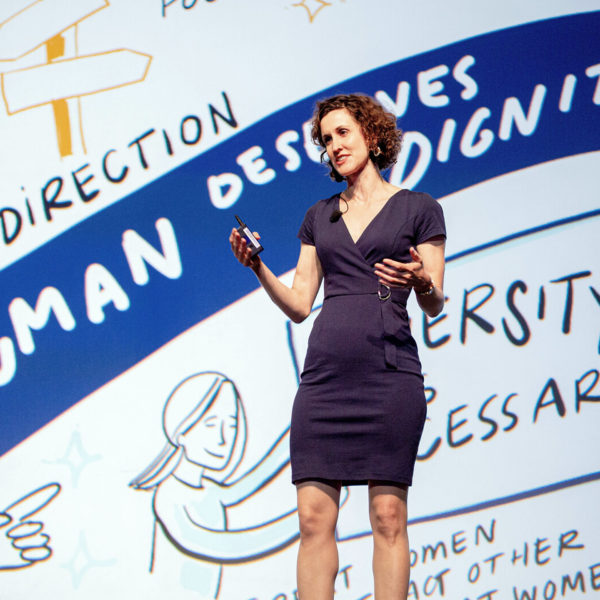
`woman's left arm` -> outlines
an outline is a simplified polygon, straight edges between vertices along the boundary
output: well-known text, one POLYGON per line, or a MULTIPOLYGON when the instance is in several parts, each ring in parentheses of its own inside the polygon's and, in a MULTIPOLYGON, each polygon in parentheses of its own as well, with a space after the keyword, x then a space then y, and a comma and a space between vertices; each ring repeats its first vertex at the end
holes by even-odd
POLYGON ((410 248, 412 263, 403 263, 387 258, 380 263, 375 263, 375 272, 381 283, 391 288, 414 288, 419 306, 429 317, 435 317, 442 311, 444 304, 443 284, 445 263, 444 259, 445 241, 444 236, 437 236, 417 245, 416 249, 410 248))
POLYGON ((429 240, 421 244, 417 245, 416 255, 413 255, 413 260, 420 260, 425 276, 429 275, 428 282, 425 291, 432 289, 431 293, 422 293, 423 288, 414 286, 415 288, 417 302, 423 311, 430 317, 436 317, 443 309, 445 299, 443 289, 445 265, 444 250, 445 252, 445 238, 440 237, 429 240))

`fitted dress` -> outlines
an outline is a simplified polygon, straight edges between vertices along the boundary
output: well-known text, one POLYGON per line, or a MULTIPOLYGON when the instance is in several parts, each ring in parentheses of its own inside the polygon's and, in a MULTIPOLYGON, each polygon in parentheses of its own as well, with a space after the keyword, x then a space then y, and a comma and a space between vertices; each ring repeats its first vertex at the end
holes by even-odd
POLYGON ((374 264, 388 258, 403 262, 411 262, 409 248, 445 233, 444 219, 441 207, 430 195, 401 189, 391 197, 354 243, 343 219, 331 219, 333 211, 339 207, 339 194, 318 202, 307 211, 298 236, 303 243, 314 245, 322 267, 324 279, 324 302, 310 334, 304 366, 292 411, 290 450, 293 481, 322 479, 341 481, 343 485, 363 484, 375 480, 411 485, 418 446, 426 416, 423 378, 416 344, 410 332, 406 303, 411 290, 381 286, 374 272, 374 264))

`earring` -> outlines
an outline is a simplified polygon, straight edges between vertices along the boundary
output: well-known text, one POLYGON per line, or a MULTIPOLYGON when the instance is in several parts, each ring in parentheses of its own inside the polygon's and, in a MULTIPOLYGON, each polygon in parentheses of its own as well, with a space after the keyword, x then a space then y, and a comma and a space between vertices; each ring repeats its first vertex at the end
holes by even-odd
POLYGON ((374 151, 373 150, 373 154, 375 157, 379 157, 382 153, 381 150, 379 146, 378 145, 374 151))

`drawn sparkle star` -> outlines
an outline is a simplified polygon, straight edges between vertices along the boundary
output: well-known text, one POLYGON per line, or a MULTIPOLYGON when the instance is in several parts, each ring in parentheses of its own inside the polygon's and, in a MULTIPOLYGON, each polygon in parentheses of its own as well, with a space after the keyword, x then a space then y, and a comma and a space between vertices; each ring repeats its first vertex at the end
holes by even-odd
POLYGON ((100 459, 101 455, 91 455, 85 450, 79 432, 75 431, 72 435, 64 455, 60 458, 56 460, 43 460, 48 464, 59 464, 68 467, 71 472, 73 487, 77 487, 79 478, 83 469, 91 463, 100 459))
POLYGON ((331 6, 331 3, 324 0, 300 0, 302 1, 292 4, 292 6, 299 7, 303 7, 307 12, 311 23, 313 22, 316 16, 321 10, 327 6, 331 6))
POLYGON ((117 563, 116 559, 106 560, 97 560, 92 557, 88 549, 84 533, 80 532, 78 543, 73 556, 68 562, 61 565, 62 567, 67 569, 70 573, 74 589, 78 588, 86 572, 95 567, 110 567, 117 563))

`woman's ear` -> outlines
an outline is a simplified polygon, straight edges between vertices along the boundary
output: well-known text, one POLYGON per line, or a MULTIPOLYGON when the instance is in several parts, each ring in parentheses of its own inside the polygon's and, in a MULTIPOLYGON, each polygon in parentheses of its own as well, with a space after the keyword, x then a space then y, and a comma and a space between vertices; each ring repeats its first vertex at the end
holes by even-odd
POLYGON ((368 147, 370 152, 374 153, 377 147, 378 140, 373 136, 368 137, 368 147))

